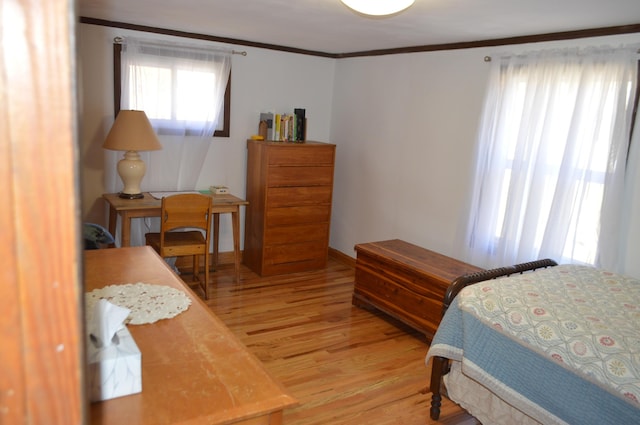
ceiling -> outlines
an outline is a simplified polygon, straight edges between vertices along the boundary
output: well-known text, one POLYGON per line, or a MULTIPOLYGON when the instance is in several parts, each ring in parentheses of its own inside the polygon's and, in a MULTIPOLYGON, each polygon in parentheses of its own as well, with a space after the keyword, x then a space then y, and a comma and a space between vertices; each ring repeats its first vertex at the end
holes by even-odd
POLYGON ((640 0, 418 0, 408 9, 396 15, 384 18, 372 18, 357 14, 336 0, 78 0, 78 14, 82 17, 181 31, 333 54, 477 41, 560 32, 640 24, 640 0))

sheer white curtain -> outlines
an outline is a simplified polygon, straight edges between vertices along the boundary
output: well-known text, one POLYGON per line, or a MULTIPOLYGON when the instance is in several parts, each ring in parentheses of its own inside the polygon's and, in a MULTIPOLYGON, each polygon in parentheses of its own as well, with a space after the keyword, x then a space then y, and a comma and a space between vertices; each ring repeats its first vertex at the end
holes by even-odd
POLYGON ((637 78, 637 46, 633 48, 598 48, 544 51, 506 57, 493 63, 477 146, 474 185, 467 231, 463 243, 463 255, 469 262, 486 267, 495 267, 547 257, 563 262, 592 264, 615 270, 621 268, 617 260, 623 256, 623 241, 620 226, 622 216, 625 171, 637 78))
POLYGON ((213 136, 219 120, 224 102, 225 89, 229 78, 231 65, 231 51, 207 49, 197 46, 137 39, 127 37, 123 43, 121 60, 122 66, 122 109, 144 110, 158 134, 205 136, 213 136))
MULTIPOLYGON (((141 184, 142 191, 194 190, 211 143, 211 138, 218 124, 224 102, 224 95, 230 71, 232 52, 208 50, 192 46, 127 38, 124 43, 121 61, 122 70, 121 109, 133 109, 145 111, 160 139, 162 151, 139 152, 148 169, 141 184)), ((105 155, 105 173, 106 187, 109 192, 116 192, 122 187, 115 166, 124 153, 107 151, 105 155)), ((158 218, 132 219, 131 234, 131 245, 144 245, 144 233, 159 230, 158 218)), ((116 232, 116 245, 120 244, 120 228, 116 232)))

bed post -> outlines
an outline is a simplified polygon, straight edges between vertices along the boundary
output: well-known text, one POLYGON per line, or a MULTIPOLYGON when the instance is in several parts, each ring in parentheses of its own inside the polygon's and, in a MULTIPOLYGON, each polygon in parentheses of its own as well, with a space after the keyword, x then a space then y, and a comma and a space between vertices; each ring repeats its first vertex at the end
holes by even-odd
POLYGON ((432 366, 430 388, 432 395, 430 414, 431 419, 438 420, 440 414, 440 410, 442 399, 442 377, 449 371, 449 364, 448 359, 438 356, 434 356, 432 359, 432 366))

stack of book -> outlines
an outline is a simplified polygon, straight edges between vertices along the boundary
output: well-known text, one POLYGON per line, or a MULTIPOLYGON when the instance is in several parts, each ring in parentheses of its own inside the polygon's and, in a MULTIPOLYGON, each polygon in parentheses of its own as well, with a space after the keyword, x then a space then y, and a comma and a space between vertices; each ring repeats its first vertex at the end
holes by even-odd
POLYGON ((259 135, 263 136, 265 140, 281 141, 286 142, 303 142, 306 137, 305 127, 306 127, 305 109, 299 108, 295 108, 293 113, 276 113, 268 112, 260 114, 259 135))

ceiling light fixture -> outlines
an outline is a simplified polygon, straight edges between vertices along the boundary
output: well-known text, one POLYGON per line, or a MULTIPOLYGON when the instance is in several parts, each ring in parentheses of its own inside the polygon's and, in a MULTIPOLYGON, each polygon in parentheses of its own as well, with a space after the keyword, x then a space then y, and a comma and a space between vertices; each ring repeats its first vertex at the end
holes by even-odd
POLYGON ((390 15, 397 13, 406 9, 413 4, 415 0, 341 0, 345 5, 357 12, 367 15, 379 16, 390 15))

